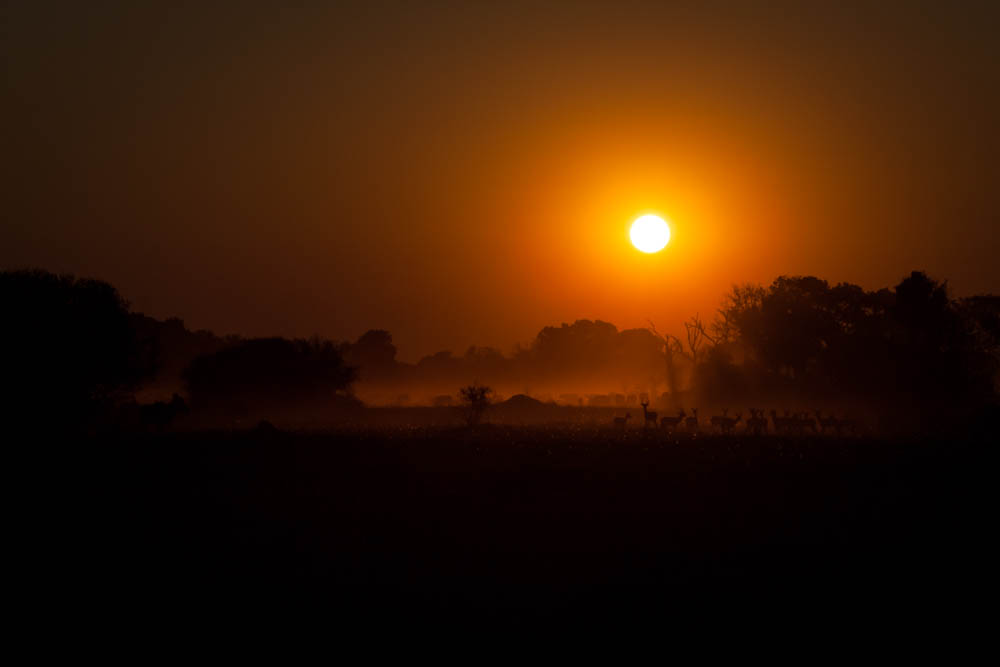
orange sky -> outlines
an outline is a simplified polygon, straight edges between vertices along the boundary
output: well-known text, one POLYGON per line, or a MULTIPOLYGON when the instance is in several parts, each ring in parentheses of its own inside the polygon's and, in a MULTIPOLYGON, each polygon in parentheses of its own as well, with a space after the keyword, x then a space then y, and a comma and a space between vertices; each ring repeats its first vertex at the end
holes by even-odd
POLYGON ((141 311, 224 333, 354 338, 368 328, 388 328, 408 361, 437 350, 528 342, 542 326, 584 318, 676 330, 691 313, 710 314, 729 284, 803 273, 879 288, 918 268, 949 281, 958 294, 1000 289, 996 234, 1000 204, 1000 54, 996 3, 884 2, 805 11, 799 3, 647 3, 641 2, 489 3, 304 3, 286 10, 264 3, 8 2, 3 23, 4 172, 0 267, 36 266, 109 279, 141 311), (645 256, 628 245, 627 224, 644 211, 670 218, 674 237, 665 251, 645 256))

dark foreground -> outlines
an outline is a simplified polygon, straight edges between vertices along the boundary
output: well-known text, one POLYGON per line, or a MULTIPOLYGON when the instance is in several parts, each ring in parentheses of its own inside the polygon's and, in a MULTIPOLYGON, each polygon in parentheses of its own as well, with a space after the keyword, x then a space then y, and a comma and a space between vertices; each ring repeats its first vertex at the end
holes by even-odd
POLYGON ((624 437, 591 429, 486 427, 479 430, 406 430, 307 435, 267 431, 157 435, 87 444, 101 454, 79 473, 87 488, 66 509, 74 528, 66 546, 76 554, 67 577, 81 596, 98 595, 112 607, 139 615, 177 610, 237 610, 314 605, 355 620, 516 617, 625 616, 782 604, 790 612, 843 607, 889 614, 961 613, 992 595, 993 461, 989 439, 931 439, 893 440, 760 437, 645 437, 637 430, 624 437))

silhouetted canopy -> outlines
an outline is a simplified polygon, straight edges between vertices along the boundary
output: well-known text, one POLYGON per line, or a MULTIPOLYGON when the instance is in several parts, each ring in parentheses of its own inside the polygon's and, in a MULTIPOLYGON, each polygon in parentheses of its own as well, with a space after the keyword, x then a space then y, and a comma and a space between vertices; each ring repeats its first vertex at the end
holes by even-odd
POLYGON ((0 271, 0 306, 3 310, 3 325, 0 329, 0 352, 3 356, 2 406, 15 421, 42 419, 37 424, 45 427, 74 426, 127 395, 152 371, 149 356, 139 343, 130 324, 127 304, 114 287, 105 282, 57 275, 42 270, 0 271))
POLYGON ((306 404, 313 406, 325 402, 330 403, 349 389, 356 376, 354 368, 346 365, 337 347, 331 341, 315 340, 289 340, 281 338, 247 339, 213 354, 196 358, 184 375, 188 390, 195 406, 242 412, 268 406, 285 409, 306 404))

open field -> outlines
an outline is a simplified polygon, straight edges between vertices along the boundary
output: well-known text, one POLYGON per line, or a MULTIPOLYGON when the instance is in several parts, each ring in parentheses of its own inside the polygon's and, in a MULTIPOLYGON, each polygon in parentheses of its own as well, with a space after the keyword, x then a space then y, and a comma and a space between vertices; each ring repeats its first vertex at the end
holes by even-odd
POLYGON ((171 604, 234 605, 310 600, 347 614, 446 613, 508 614, 629 613, 730 600, 795 598, 799 604, 826 606, 836 600, 903 607, 933 601, 966 604, 992 566, 985 548, 993 498, 988 440, 893 440, 818 438, 668 436, 582 427, 483 427, 476 429, 448 428, 374 429, 314 434, 294 434, 268 430, 151 435, 94 444, 88 488, 101 499, 81 537, 97 571, 88 580, 127 609, 166 608, 171 604))

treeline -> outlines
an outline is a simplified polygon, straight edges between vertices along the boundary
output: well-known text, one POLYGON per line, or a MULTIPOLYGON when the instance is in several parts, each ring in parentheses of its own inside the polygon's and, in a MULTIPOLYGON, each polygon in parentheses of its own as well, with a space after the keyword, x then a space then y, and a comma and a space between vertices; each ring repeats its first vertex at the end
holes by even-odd
POLYGON ((608 322, 584 320, 542 329, 534 340, 506 355, 493 348, 472 347, 460 355, 440 351, 413 364, 399 362, 390 332, 371 329, 355 341, 222 338, 207 331, 189 331, 179 319, 159 321, 134 312, 110 284, 35 270, 0 272, 0 295, 6 312, 0 342, 4 357, 2 406, 10 421, 71 427, 98 422, 147 397, 161 400, 158 416, 184 401, 196 414, 252 419, 255 415, 346 414, 360 407, 355 394, 375 403, 428 404, 437 396, 454 397, 458 388, 477 381, 508 394, 523 393, 568 404, 608 405, 625 396, 649 395, 662 410, 698 406, 784 406, 809 408, 839 406, 876 411, 890 419, 918 419, 929 425, 996 401, 1000 363, 1000 296, 951 299, 946 285, 916 271, 894 287, 870 292, 851 284, 832 285, 815 277, 779 277, 770 286, 740 285, 730 290, 712 321, 688 320, 683 337, 647 329, 619 330, 608 322))
POLYGON ((915 271, 894 287, 870 291, 849 283, 832 284, 814 277, 780 277, 767 286, 748 284, 732 287, 712 320, 689 319, 681 336, 658 332, 654 327, 620 331, 607 322, 585 320, 542 329, 533 341, 507 356, 492 348, 470 348, 460 357, 444 351, 411 364, 397 362, 390 334, 372 330, 344 349, 348 358, 361 369, 361 389, 387 402, 425 402, 435 390, 445 394, 472 378, 510 394, 520 392, 566 404, 602 405, 629 404, 645 393, 662 411, 695 406, 779 406, 796 409, 833 408, 882 416, 890 420, 945 420, 996 400, 1000 365, 1000 297, 988 295, 954 299, 949 296, 946 284, 915 271))
POLYGON ((104 282, 34 270, 0 272, 0 300, 5 314, 0 333, 3 367, 0 401, 4 423, 9 427, 69 431, 120 426, 165 426, 176 413, 191 411, 200 417, 251 420, 262 414, 277 416, 308 411, 329 413, 355 409, 360 405, 350 392, 357 372, 344 361, 341 346, 329 340, 245 339, 233 336, 222 339, 206 331, 189 332, 178 319, 161 322, 129 311, 129 305, 112 286, 104 282), (171 388, 187 395, 140 406, 135 399, 139 391, 171 388))
MULTIPOLYGON (((431 405, 435 398, 457 399, 457 388, 475 381, 485 382, 505 395, 525 393, 576 405, 588 396, 619 394, 624 395, 665 390, 666 384, 662 339, 647 329, 618 330, 614 325, 603 321, 580 320, 570 324, 543 328, 532 342, 507 355, 495 348, 474 346, 459 354, 443 350, 412 363, 400 362, 391 332, 371 329, 352 342, 323 342, 334 347, 347 365, 358 370, 353 389, 370 404, 431 405)), ((184 371, 197 357, 213 354, 244 341, 237 336, 222 338, 206 331, 188 331, 181 320, 171 319, 162 322, 137 313, 131 315, 140 339, 152 341, 157 352, 156 373, 145 386, 151 396, 169 395, 172 391, 187 392, 191 387, 184 371)))
MULTIPOLYGON (((688 345, 685 354, 696 362, 691 386, 702 396, 724 403, 760 404, 759 397, 771 397, 799 405, 839 403, 868 408, 886 419, 921 422, 922 427, 944 422, 997 401, 1000 360, 1000 297, 990 296, 950 299, 946 284, 915 271, 893 288, 870 291, 845 283, 834 285, 813 277, 779 277, 769 286, 745 285, 732 288, 713 322, 706 328, 696 321, 688 323, 689 340, 706 340, 702 349, 688 345)), ((681 351, 681 341, 673 340, 672 350, 681 351)))
POLYGON ((448 349, 426 356, 415 363, 398 362, 391 334, 382 330, 368 331, 355 342, 343 345, 345 357, 360 369, 359 394, 376 403, 423 404, 454 394, 455 388, 474 380, 487 384, 505 395, 521 393, 574 405, 596 395, 652 393, 665 386, 666 378, 662 339, 648 329, 619 330, 612 324, 603 321, 579 320, 571 324, 543 328, 529 345, 517 346, 509 356, 495 348, 473 346, 457 355, 448 349))

